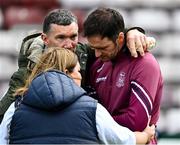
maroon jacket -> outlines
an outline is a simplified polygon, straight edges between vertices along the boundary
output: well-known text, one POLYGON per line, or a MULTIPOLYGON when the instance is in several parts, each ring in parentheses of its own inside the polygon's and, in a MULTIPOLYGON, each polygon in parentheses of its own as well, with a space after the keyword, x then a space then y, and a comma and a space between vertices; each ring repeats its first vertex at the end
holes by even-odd
POLYGON ((97 98, 102 105, 106 108, 117 122, 122 125, 127 127, 133 131, 140 131, 144 130, 147 124, 149 116, 151 116, 150 124, 156 124, 159 117, 160 105, 161 96, 162 96, 163 81, 159 66, 155 58, 150 53, 146 53, 143 57, 134 58, 124 53, 118 56, 116 60, 107 62, 101 62, 98 58, 91 68, 91 83, 97 92, 99 98, 97 98))

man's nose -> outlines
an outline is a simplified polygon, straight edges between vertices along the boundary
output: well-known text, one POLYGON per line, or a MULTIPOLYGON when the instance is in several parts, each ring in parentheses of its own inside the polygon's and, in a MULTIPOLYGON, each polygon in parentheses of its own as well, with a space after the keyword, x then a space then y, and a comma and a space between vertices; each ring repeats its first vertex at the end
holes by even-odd
POLYGON ((96 57, 100 57, 101 55, 102 54, 100 50, 95 49, 95 55, 96 57))
POLYGON ((63 48, 68 49, 72 48, 74 46, 70 43, 68 43, 64 45, 63 48))
POLYGON ((73 41, 69 39, 67 40, 66 40, 63 46, 64 48, 69 49, 70 49, 74 48, 76 43, 73 41))

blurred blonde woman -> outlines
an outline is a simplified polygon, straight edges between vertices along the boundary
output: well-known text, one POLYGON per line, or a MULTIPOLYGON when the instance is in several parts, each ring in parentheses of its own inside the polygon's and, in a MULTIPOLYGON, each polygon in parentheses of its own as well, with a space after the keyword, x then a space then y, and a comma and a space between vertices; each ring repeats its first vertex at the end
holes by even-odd
POLYGON ((69 50, 55 47, 52 47, 44 53, 38 63, 34 68, 29 78, 26 82, 25 86, 17 90, 15 95, 18 99, 10 106, 6 113, 0 126, 0 144, 58 144, 96 144, 100 143, 107 144, 134 144, 147 143, 153 136, 155 131, 154 126, 150 127, 149 126, 142 132, 133 132, 128 129, 117 124, 110 115, 105 108, 94 99, 86 95, 86 92, 80 87, 81 81, 80 66, 76 54, 69 50))

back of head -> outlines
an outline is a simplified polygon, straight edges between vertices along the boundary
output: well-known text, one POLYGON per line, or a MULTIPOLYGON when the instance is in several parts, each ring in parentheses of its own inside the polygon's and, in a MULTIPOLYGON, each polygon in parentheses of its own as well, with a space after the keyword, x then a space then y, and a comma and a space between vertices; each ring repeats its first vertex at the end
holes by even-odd
POLYGON ((55 69, 65 73, 66 75, 66 72, 71 73, 77 64, 78 63, 78 59, 77 55, 73 52, 67 49, 56 47, 49 47, 45 53, 44 53, 40 59, 40 60, 35 66, 32 71, 31 75, 30 75, 28 80, 26 82, 25 86, 21 88, 16 91, 15 95, 25 95, 23 94, 27 91, 30 84, 35 77, 39 74, 43 72, 45 72, 49 70, 55 69))
POLYGON ((77 17, 70 11, 66 9, 55 9, 57 10, 50 11, 45 18, 43 24, 43 32, 45 33, 49 32, 50 28, 50 26, 51 24, 64 25, 64 26, 69 25, 73 22, 77 23, 77 17))
POLYGON ((35 67, 32 72, 33 73, 35 73, 37 75, 42 72, 52 69, 56 69, 65 73, 66 73, 66 70, 68 70, 68 72, 72 72, 78 61, 77 55, 73 52, 69 50, 64 48, 55 47, 51 47, 47 49, 47 50, 42 56, 39 62, 35 67))
POLYGON ((84 36, 89 37, 95 35, 99 35, 103 37, 101 38, 107 37, 112 40, 115 40, 117 37, 119 33, 124 31, 124 21, 122 16, 117 10, 109 8, 99 8, 90 13, 84 23, 84 36))

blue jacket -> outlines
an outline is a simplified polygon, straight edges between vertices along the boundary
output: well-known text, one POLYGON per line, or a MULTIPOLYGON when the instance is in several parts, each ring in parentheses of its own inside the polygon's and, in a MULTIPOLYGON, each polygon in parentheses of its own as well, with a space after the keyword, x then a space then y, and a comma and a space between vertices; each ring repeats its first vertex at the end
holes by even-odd
POLYGON ((34 144, 84 144, 97 144, 98 142, 95 117, 97 101, 85 95, 85 91, 74 83, 74 81, 63 73, 55 70, 52 70, 47 72, 42 73, 35 78, 32 82, 22 102, 15 112, 11 122, 10 131, 10 143, 27 144, 27 143, 34 144))

